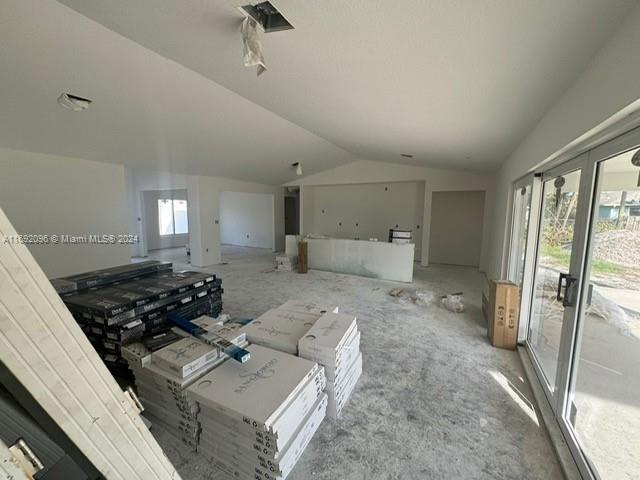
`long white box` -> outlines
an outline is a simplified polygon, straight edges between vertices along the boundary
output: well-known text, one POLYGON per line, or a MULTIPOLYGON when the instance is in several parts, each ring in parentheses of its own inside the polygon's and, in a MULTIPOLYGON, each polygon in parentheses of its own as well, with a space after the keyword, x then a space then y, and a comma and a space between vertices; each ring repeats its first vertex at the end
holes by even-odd
POLYGON ((310 313, 296 312, 279 309, 272 309, 257 318, 245 327, 246 336, 248 341, 253 344, 257 344, 294 355, 298 353, 298 342, 314 324, 319 317, 318 315, 310 313))
POLYGON ((334 393, 331 385, 327 382, 327 393, 329 397, 327 411, 327 416, 333 420, 337 420, 341 414, 342 410, 348 401, 362 373, 362 355, 360 354, 350 372, 348 380, 342 390, 334 393))
POLYGON ((249 424, 234 417, 230 417, 214 410, 201 406, 202 410, 199 419, 203 427, 203 431, 215 431, 215 423, 220 423, 231 429, 233 429, 246 436, 253 437, 258 444, 262 444, 266 441, 272 450, 281 451, 285 449, 287 443, 295 432, 299 424, 304 418, 327 386, 323 371, 320 369, 307 383, 304 388, 287 406, 286 412, 279 421, 277 431, 271 432, 266 432, 257 425, 249 424))
POLYGON ((152 354, 152 362, 161 368, 184 378, 208 364, 217 360, 220 357, 218 349, 205 344, 194 338, 184 338, 166 346, 152 354))
POLYGON ((273 460, 257 451, 248 450, 240 445, 227 444, 223 441, 216 442, 203 438, 200 442, 201 446, 200 451, 204 454, 214 457, 216 465, 219 461, 225 466, 224 470, 236 477, 246 477, 261 479, 284 479, 289 475, 321 423, 325 416, 328 402, 328 397, 324 393, 319 398, 300 425, 280 458, 273 460))
POLYGON ((357 327, 356 317, 349 315, 337 313, 326 313, 316 321, 303 337, 299 340, 298 349, 300 356, 325 364, 335 366, 339 355, 351 338, 357 327))
POLYGON ((306 313, 316 315, 319 317, 329 312, 338 313, 340 307, 332 305, 323 305, 312 302, 297 300, 289 300, 277 308, 278 310, 282 310, 294 312, 306 313))
POLYGON ((316 363, 257 345, 251 345, 247 347, 252 359, 243 364, 236 362, 226 362, 201 378, 193 385, 188 388, 188 396, 199 402, 203 408, 208 408, 233 418, 239 419, 245 423, 266 431, 277 432, 287 418, 283 414, 289 405, 318 372, 320 368, 316 363))
POLYGON ((360 353, 360 343, 361 335, 359 331, 356 331, 347 345, 342 350, 335 365, 324 364, 327 381, 334 381, 344 373, 353 363, 360 353))

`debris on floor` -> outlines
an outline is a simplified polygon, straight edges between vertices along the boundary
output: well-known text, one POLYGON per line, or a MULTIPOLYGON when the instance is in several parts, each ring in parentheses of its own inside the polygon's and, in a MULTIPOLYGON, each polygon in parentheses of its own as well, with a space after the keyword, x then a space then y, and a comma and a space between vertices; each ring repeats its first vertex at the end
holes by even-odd
POLYGON ((435 293, 430 291, 424 291, 416 290, 411 298, 416 305, 420 305, 424 306, 433 303, 436 298, 435 293))
POLYGON ((404 290, 405 289, 399 288, 394 288, 388 292, 390 296, 399 297, 403 294, 404 290))
POLYGON ((447 294, 441 298, 441 304, 448 310, 455 313, 460 313, 464 312, 463 293, 458 291, 457 293, 447 294))

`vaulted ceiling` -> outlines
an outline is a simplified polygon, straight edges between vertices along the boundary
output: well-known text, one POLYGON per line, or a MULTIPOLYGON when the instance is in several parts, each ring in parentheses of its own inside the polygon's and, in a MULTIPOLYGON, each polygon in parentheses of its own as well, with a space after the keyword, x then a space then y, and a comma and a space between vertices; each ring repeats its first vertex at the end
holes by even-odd
POLYGON ((636 4, 635 0, 404 0, 395 2, 367 0, 271 0, 296 29, 261 35, 268 71, 260 77, 242 65, 239 0, 1 0, 0 5, 0 97, 4 103, 0 124, 0 146, 40 151, 187 173, 225 176, 277 184, 296 176, 289 164, 302 160, 307 175, 361 158, 451 168, 494 171, 576 77, 636 4), (77 114, 62 110, 54 101, 63 90, 94 99, 90 110, 77 114))

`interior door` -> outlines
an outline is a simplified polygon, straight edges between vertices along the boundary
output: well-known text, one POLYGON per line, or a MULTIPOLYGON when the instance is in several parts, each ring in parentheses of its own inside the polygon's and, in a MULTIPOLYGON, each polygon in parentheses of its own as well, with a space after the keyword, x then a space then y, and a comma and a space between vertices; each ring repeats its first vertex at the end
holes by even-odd
POLYGON ((579 216, 579 195, 583 178, 582 157, 547 173, 542 178, 537 250, 536 256, 527 342, 538 374, 551 404, 555 406, 558 400, 556 393, 560 382, 559 365, 564 361, 561 347, 572 333, 579 283, 580 263, 580 252, 578 246, 584 241, 574 227, 579 216))

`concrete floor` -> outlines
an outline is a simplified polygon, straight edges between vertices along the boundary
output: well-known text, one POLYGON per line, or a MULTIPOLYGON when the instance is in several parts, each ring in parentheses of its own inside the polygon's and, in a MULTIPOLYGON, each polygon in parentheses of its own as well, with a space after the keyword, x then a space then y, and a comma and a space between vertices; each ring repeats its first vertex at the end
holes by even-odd
MULTIPOLYGON (((480 299, 485 277, 473 268, 447 266, 416 267, 413 284, 406 285, 407 289, 429 290, 438 295, 458 291, 464 291, 466 310, 463 314, 450 313, 436 304, 419 307, 407 298, 389 297, 388 291, 404 284, 317 271, 304 275, 286 272, 264 272, 273 266, 274 255, 269 251, 239 247, 223 247, 223 260, 229 263, 208 268, 224 279, 224 312, 236 317, 251 318, 290 299, 302 299, 340 306, 341 310, 355 314, 361 331, 364 373, 340 420, 336 423, 325 420, 289 478, 293 480, 380 479, 561 479, 563 475, 541 419, 533 406, 533 397, 524 375, 517 353, 491 347, 486 338, 486 327, 480 311, 480 299)), ((154 427, 153 432, 184 479, 224 479, 223 474, 211 467, 205 456, 190 452, 168 433, 154 427)), ((183 248, 153 252, 151 258, 173 260, 176 268, 190 268, 183 248)))

